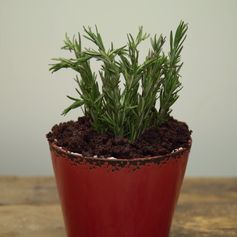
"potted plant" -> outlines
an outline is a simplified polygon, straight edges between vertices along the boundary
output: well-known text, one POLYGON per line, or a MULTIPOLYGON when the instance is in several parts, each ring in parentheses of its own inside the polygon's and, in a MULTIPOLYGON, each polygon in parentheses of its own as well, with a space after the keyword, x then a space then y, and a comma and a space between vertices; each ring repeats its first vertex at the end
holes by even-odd
POLYGON ((107 50, 98 29, 84 28, 85 33, 84 37, 93 43, 97 48, 82 48, 81 36, 70 38, 66 35, 63 48, 75 54, 72 59, 58 58, 56 63, 51 66, 50 71, 55 72, 64 68, 70 68, 77 72, 76 78, 78 98, 67 96, 73 103, 62 112, 66 115, 70 110, 81 107, 85 115, 76 121, 71 121, 55 125, 47 135, 50 147, 53 165, 68 237, 168 237, 173 214, 181 186, 191 146, 191 132, 186 124, 171 117, 171 107, 178 98, 178 93, 181 89, 180 72, 182 65, 180 57, 187 30, 187 25, 182 20, 173 35, 172 30, 169 39, 169 49, 167 53, 162 50, 166 38, 161 35, 151 37, 151 48, 143 63, 139 62, 139 48, 140 43, 150 37, 141 27, 135 38, 132 34, 127 35, 128 43, 124 46, 116 49, 113 44, 107 50), (98 73, 93 72, 91 63, 94 59, 100 63, 100 69, 98 73))

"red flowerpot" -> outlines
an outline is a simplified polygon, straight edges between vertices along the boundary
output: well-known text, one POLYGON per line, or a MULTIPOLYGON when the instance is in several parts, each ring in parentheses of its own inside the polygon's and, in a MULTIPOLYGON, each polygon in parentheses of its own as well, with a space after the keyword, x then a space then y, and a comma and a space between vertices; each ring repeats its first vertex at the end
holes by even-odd
POLYGON ((86 158, 74 153, 71 153, 58 147, 54 144, 50 144, 51 153, 58 191, 60 198, 68 237, 167 237, 169 233, 172 218, 182 183, 190 149, 181 149, 168 155, 149 158, 125 159, 86 158))

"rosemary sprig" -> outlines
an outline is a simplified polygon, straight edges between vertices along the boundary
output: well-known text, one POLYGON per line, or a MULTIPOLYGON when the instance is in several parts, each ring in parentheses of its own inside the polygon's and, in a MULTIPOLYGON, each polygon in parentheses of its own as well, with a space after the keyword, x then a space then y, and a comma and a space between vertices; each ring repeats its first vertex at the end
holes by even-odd
POLYGON ((166 62, 164 66, 164 76, 165 80, 163 80, 161 88, 160 97, 159 121, 159 123, 165 122, 172 111, 171 106, 175 103, 179 96, 178 93, 182 88, 180 80, 180 75, 179 73, 183 64, 184 63, 180 63, 182 48, 183 50, 183 43, 186 38, 186 33, 189 27, 182 21, 176 30, 174 38, 172 30, 170 33, 170 50, 166 58, 166 62))
POLYGON ((166 39, 161 35, 151 38, 151 48, 144 62, 139 65, 139 45, 150 36, 143 32, 142 26, 135 37, 130 34, 127 35, 128 41, 126 45, 115 49, 112 42, 110 48, 106 49, 101 36, 96 26, 95 32, 89 27, 84 27, 84 37, 93 43, 96 47, 95 49, 82 48, 81 36, 78 33, 77 39, 75 36, 71 39, 66 35, 62 49, 68 50, 74 54, 74 58, 57 58, 55 64, 51 65, 50 71, 55 72, 63 68, 70 68, 76 71, 80 76, 76 75, 75 81, 79 85, 76 89, 78 94, 78 98, 67 96, 73 103, 63 111, 64 115, 73 109, 83 106, 83 110, 84 114, 90 117, 93 127, 99 132, 103 133, 107 132, 119 136, 126 137, 132 141, 136 140, 146 129, 152 126, 158 126, 167 120, 171 112, 171 107, 178 98, 178 93, 181 88, 180 77, 179 73, 182 66, 180 62, 180 57, 187 30, 187 24, 181 21, 173 37, 172 30, 170 34, 170 49, 168 55, 161 51, 166 39), (91 59, 95 59, 101 62, 101 67, 98 73, 92 72, 90 64, 91 59), (120 85, 122 75, 124 79, 124 88, 122 91, 120 85), (98 75, 102 83, 101 89, 99 88, 98 79, 98 75), (156 108, 158 98, 160 103, 159 111, 156 108))

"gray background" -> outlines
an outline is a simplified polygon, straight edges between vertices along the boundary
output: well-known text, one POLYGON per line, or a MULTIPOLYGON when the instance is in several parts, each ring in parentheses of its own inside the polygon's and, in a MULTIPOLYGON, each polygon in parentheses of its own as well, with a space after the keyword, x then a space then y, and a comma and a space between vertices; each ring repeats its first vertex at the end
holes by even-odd
MULTIPOLYGON (((0 5, 0 98, 0 175, 51 175, 52 171, 48 148, 45 135, 53 124, 75 118, 81 113, 77 110, 66 117, 59 116, 61 112, 70 102, 65 95, 74 93, 75 84, 72 78, 75 74, 70 71, 65 71, 52 75, 48 72, 48 65, 51 58, 65 55, 60 49, 66 31, 70 35, 82 30, 83 25, 97 25, 107 42, 113 41, 118 47, 126 42, 126 32, 136 33, 139 25, 143 25, 145 30, 150 33, 163 33, 168 36, 170 29, 174 29, 181 19, 189 23, 189 31, 183 54, 183 59, 185 63, 182 73, 183 88, 180 98, 174 107, 173 115, 178 119, 186 121, 193 131, 193 147, 188 167, 187 174, 194 176, 236 176, 237 172, 236 139, 236 125, 237 113, 236 108, 237 96, 236 92, 237 84, 236 72, 237 38, 237 1, 219 1, 215 0, 183 1, 136 1, 95 1, 23 0, 19 1, 1 0, 0 5)), ((141 49, 144 53, 147 49, 146 43, 141 49)))

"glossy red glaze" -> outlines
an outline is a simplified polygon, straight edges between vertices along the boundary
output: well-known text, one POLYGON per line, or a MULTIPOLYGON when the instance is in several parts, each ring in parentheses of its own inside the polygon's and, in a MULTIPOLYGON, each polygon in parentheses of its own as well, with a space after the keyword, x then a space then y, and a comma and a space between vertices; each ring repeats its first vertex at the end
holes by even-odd
POLYGON ((163 156, 146 159, 125 160, 122 164, 119 159, 115 160, 99 159, 85 158, 70 154, 67 158, 69 153, 51 144, 50 147, 55 175, 63 212, 68 237, 166 237, 168 236, 172 218, 182 183, 185 170, 190 149, 184 149, 168 156, 163 156), (80 163, 69 159, 79 157, 80 163))

